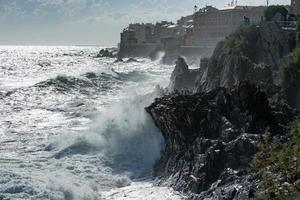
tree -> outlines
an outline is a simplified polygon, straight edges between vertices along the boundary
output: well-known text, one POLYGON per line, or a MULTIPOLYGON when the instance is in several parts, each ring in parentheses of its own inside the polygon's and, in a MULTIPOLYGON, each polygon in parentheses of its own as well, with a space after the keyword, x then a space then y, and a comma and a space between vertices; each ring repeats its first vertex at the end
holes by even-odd
POLYGON ((282 16, 286 17, 288 13, 288 10, 283 6, 276 5, 272 5, 272 6, 267 7, 264 12, 264 16, 266 21, 269 21, 278 13, 282 14, 282 16))
POLYGON ((257 44, 259 40, 259 30, 256 26, 252 25, 253 26, 243 26, 239 27, 236 31, 230 34, 226 39, 224 43, 225 48, 235 49, 241 52, 246 56, 255 62, 257 57, 257 53, 256 48, 257 50, 257 44))

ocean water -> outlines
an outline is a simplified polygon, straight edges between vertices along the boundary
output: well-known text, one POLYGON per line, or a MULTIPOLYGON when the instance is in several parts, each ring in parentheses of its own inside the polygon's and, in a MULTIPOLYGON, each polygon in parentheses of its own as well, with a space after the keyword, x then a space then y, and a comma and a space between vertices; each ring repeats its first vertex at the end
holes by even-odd
POLYGON ((154 88, 158 85, 164 87, 168 84, 170 75, 174 67, 160 64, 159 61, 153 61, 138 58, 138 62, 121 62, 115 63, 114 59, 104 58, 94 58, 101 47, 44 47, 0 46, 0 200, 42 200, 51 199, 55 200, 144 199, 162 200, 167 199, 184 199, 181 195, 167 187, 160 187, 152 176, 152 168, 155 162, 160 156, 164 143, 161 133, 154 125, 152 121, 144 110, 145 106, 149 105, 157 95, 154 88))

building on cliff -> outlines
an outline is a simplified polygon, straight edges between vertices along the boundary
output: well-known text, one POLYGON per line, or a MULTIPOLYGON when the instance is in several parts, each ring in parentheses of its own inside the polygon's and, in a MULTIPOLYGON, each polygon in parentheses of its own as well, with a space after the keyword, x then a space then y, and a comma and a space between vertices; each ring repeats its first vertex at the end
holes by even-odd
POLYGON ((220 9, 215 8, 211 6, 207 6, 199 10, 196 5, 194 14, 182 17, 176 23, 165 21, 159 22, 155 24, 130 24, 121 34, 121 42, 119 48, 119 57, 137 56, 148 57, 157 51, 161 50, 165 51, 165 57, 169 57, 170 62, 179 55, 189 57, 210 56, 218 42, 224 39, 241 25, 244 24, 258 24, 262 20, 265 7, 261 6, 257 7, 249 6, 233 6, 233 3, 231 7, 220 9))
POLYGON ((149 43, 153 42, 153 28, 154 28, 153 24, 147 23, 148 24, 143 24, 138 23, 134 24, 130 24, 121 34, 121 42, 125 43, 134 44, 134 43, 138 44, 149 43))
POLYGON ((300 0, 291 0, 291 13, 299 16, 300 14, 300 0))
POLYGON ((179 33, 178 25, 171 22, 166 21, 162 21, 155 24, 149 24, 151 23, 143 24, 130 24, 121 34, 121 42, 119 46, 119 57, 137 56, 148 57, 156 49, 160 48, 170 41, 174 41, 174 38, 176 38, 175 40, 179 41, 178 37, 179 33))
POLYGON ((201 9, 194 14, 194 45, 198 46, 202 46, 214 48, 218 42, 222 40, 227 36, 238 28, 242 24, 246 21, 251 24, 258 23, 262 20, 265 7, 261 6, 257 7, 249 6, 236 6, 219 9, 211 6, 207 6, 201 9))
POLYGON ((134 30, 126 29, 125 28, 121 34, 121 43, 124 44, 135 44, 137 43, 137 39, 136 39, 134 30))
POLYGON ((178 25, 174 24, 173 22, 163 21, 155 24, 154 28, 154 32, 153 34, 154 40, 156 43, 160 43, 162 39, 170 38, 172 37, 176 37, 178 34, 178 25))
POLYGON ((193 22, 194 15, 187 15, 189 16, 182 17, 177 21, 178 29, 177 27, 178 34, 181 39, 182 45, 185 46, 192 46, 193 44, 193 39, 194 33, 193 28, 194 30, 194 20, 193 22))
POLYGON ((181 17, 182 18, 177 21, 178 28, 178 32, 180 36, 185 36, 187 31, 193 24, 193 17, 195 16, 191 15, 187 15, 189 16, 181 17))
POLYGON ((121 34, 121 40, 119 46, 119 51, 118 56, 120 57, 141 56, 141 57, 148 56, 155 48, 154 37, 153 32, 154 34, 154 25, 150 23, 134 23, 136 24, 131 24, 126 28, 125 28, 121 34))

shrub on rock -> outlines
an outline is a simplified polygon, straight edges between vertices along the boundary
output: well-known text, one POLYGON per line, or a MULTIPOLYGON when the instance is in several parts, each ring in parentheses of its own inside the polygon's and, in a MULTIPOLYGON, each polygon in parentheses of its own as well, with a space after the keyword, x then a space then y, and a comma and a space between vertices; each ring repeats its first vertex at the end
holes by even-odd
POLYGON ((286 96, 288 103, 292 106, 298 108, 300 107, 300 49, 296 49, 295 51, 290 54, 284 59, 283 58, 282 65, 280 71, 280 79, 281 85, 286 96))
POLYGON ((277 5, 274 5, 267 7, 264 12, 264 16, 266 21, 268 21, 272 20, 273 17, 278 13, 279 13, 284 17, 286 17, 288 13, 288 10, 283 6, 277 5))
POLYGON ((300 121, 292 122, 289 127, 290 131, 290 137, 291 139, 284 143, 273 141, 268 130, 264 136, 264 140, 260 146, 260 150, 253 158, 251 165, 252 170, 258 172, 262 178, 262 180, 258 185, 256 195, 256 200, 279 200, 298 199, 300 196, 300 121))

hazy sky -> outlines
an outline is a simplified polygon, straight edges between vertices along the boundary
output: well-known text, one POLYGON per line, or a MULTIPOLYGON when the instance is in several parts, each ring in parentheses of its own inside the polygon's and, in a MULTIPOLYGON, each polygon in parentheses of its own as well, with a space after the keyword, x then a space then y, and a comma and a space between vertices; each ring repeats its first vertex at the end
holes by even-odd
MULTIPOLYGON (((219 7, 224 7, 231 0, 0 0, 0 45, 86 45, 90 44, 99 45, 115 45, 119 40, 119 33, 128 23, 135 22, 152 22, 164 20, 171 20, 176 21, 180 16, 192 14, 194 5, 201 7, 207 5, 213 5, 219 7)), ((239 5, 265 5, 267 0, 239 0, 239 5)), ((290 0, 270 0, 270 4, 290 4, 290 0)))

